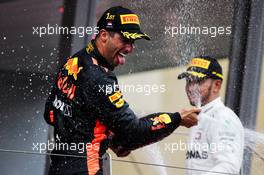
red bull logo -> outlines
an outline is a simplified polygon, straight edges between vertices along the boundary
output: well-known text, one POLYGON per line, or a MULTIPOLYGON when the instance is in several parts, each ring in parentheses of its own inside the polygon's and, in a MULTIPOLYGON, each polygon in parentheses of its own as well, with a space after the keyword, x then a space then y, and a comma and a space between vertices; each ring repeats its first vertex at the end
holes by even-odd
POLYGON ((155 131, 153 130, 158 130, 164 128, 166 124, 167 124, 171 123, 171 119, 169 115, 167 114, 162 114, 156 117, 150 119, 154 122, 153 123, 151 129, 151 130, 155 131))
POLYGON ((171 123, 171 119, 169 115, 167 114, 162 114, 154 118, 151 118, 152 122, 153 120, 153 125, 155 125, 163 123, 167 124, 171 123))
POLYGON ((67 62, 64 66, 67 71, 68 71, 68 75, 72 75, 76 81, 77 79, 77 75, 80 71, 81 69, 82 71, 83 67, 78 67, 78 57, 74 57, 74 58, 69 59, 67 62))

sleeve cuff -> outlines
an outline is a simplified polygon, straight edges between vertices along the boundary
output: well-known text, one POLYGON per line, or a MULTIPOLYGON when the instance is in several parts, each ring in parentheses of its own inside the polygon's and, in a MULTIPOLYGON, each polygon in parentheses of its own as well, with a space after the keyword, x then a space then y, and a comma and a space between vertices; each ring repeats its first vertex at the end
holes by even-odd
POLYGON ((173 124, 180 125, 181 121, 182 120, 180 115, 179 112, 175 112, 174 114, 173 112, 172 118, 171 116, 172 122, 173 124))

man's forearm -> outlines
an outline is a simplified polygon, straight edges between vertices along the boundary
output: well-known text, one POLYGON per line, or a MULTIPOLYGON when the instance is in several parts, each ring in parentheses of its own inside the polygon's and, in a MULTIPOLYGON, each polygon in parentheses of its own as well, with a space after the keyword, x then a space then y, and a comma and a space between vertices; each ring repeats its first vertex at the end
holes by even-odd
POLYGON ((151 114, 145 117, 138 119, 133 123, 129 123, 127 127, 126 128, 127 133, 120 134, 113 138, 112 143, 113 147, 118 148, 116 147, 120 146, 125 150, 133 150, 141 147, 158 141, 161 140, 172 133, 180 124, 181 122, 181 117, 179 113, 158 113, 154 114, 151 114))

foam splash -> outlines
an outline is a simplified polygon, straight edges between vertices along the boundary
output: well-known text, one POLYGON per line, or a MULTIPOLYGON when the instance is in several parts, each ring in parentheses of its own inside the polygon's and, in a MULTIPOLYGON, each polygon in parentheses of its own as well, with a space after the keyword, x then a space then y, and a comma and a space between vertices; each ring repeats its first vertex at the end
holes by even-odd
POLYGON ((201 99, 200 88, 199 84, 195 84, 194 87, 193 95, 195 96, 195 105, 197 108, 201 108, 201 104, 202 106, 201 102, 202 104, 201 99))
POLYGON ((264 153, 263 148, 261 152, 259 151, 258 146, 264 146, 264 133, 257 132, 250 129, 245 128, 245 145, 244 147, 245 149, 250 151, 254 153, 254 154, 258 154, 259 158, 262 158, 260 159, 264 160, 264 153))
POLYGON ((245 141, 244 146, 244 151, 243 164, 241 168, 241 173, 242 175, 253 174, 263 174, 263 169, 261 168, 254 168, 252 169, 251 165, 256 163, 260 166, 263 166, 264 164, 264 153, 263 149, 264 143, 264 133, 257 132, 253 130, 246 128, 244 130, 245 134, 244 141, 245 141), (251 158, 255 157, 254 158, 254 159, 251 158))

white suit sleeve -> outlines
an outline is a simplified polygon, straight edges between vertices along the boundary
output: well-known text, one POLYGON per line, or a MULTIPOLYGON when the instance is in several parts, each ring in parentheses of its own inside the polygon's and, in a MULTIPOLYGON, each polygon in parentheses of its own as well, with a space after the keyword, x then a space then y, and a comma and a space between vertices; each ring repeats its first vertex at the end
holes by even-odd
MULTIPOLYGON (((231 119, 229 118, 234 116, 229 116, 226 120, 224 116, 222 121, 213 122, 210 127, 210 131, 208 136, 211 148, 210 152, 212 156, 215 166, 211 169, 208 171, 214 172, 218 172, 235 174, 239 174, 239 172, 241 165, 243 154, 244 136, 244 132, 243 128, 231 119)), ((202 175, 212 175, 212 173, 211 173, 206 173, 202 175)))

